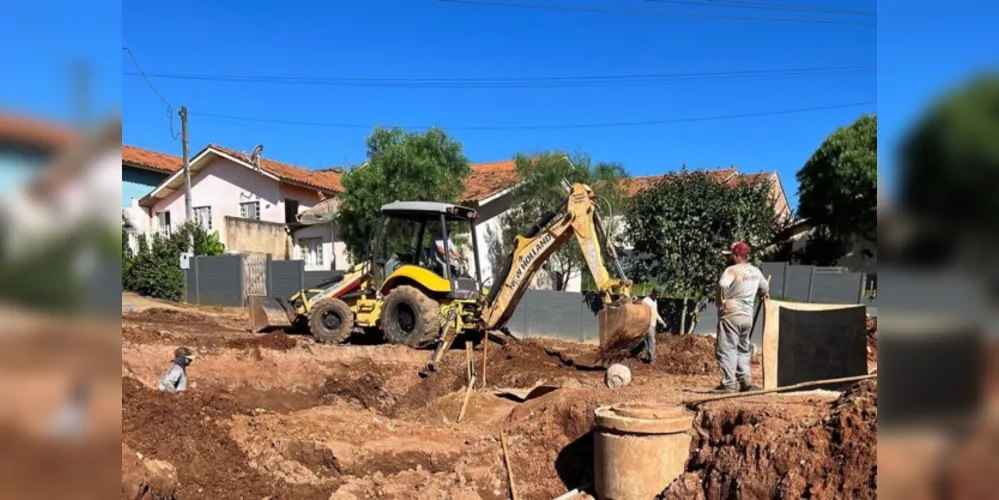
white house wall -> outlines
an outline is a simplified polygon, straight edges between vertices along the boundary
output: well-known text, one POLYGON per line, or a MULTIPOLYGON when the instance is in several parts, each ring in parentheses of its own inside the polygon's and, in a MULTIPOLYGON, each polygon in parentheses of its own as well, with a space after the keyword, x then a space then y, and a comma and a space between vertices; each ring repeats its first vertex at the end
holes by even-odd
MULTIPOLYGON (((482 271, 482 278, 489 285, 494 285, 495 275, 503 270, 500 268, 495 268, 490 259, 490 254, 494 245, 502 240, 503 229, 502 218, 513 209, 515 204, 512 196, 508 193, 478 208, 480 218, 475 226, 476 230, 476 236, 479 252, 479 260, 482 271)), ((538 271, 531 285, 531 289, 551 289, 544 271, 538 271)), ((582 280, 581 273, 577 272, 570 278, 566 291, 575 292, 581 291, 582 280)), ((530 227, 520 228, 521 233, 526 232, 530 227)), ((508 255, 504 254, 501 258, 505 259, 508 255)), ((498 266, 503 266, 501 261, 498 266)))
MULTIPOLYGON (((225 243, 224 220, 226 216, 237 217, 241 215, 240 202, 260 201, 260 220, 269 222, 284 223, 284 211, 279 184, 272 179, 224 159, 217 159, 193 176, 191 190, 192 208, 211 206, 212 229, 219 231, 221 240, 225 243)), ((184 189, 179 189, 166 198, 156 203, 151 212, 155 229, 159 230, 163 229, 156 220, 158 214, 167 211, 171 213, 171 222, 174 227, 184 224, 186 217, 184 189)))

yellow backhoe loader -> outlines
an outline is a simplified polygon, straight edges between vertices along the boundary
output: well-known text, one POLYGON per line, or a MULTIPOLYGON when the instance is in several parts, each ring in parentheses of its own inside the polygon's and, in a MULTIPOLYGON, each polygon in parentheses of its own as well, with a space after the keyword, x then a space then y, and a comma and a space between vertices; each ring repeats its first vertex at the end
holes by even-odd
POLYGON ((594 193, 588 185, 576 184, 569 187, 569 195, 557 207, 542 216, 527 233, 516 238, 514 248, 487 291, 482 285, 477 238, 471 236, 474 276, 470 273, 466 259, 449 244, 451 237, 472 235, 478 214, 471 208, 435 202, 396 202, 381 207, 382 223, 367 261, 315 288, 298 292, 289 299, 250 297, 251 328, 256 332, 305 323, 317 340, 327 343, 341 343, 357 329, 380 329, 388 342, 416 347, 436 346, 428 367, 433 368, 460 332, 484 334, 494 331, 503 331, 537 271, 548 258, 575 235, 604 305, 598 316, 601 348, 638 343, 651 323, 648 308, 631 302, 631 287, 612 247, 602 248, 605 239, 594 193), (604 263, 605 249, 615 266, 619 278, 612 278, 604 263))

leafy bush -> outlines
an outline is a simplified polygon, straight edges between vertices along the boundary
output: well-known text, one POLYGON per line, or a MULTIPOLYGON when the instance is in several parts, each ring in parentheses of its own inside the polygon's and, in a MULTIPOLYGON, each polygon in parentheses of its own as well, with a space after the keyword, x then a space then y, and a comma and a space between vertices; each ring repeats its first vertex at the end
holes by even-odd
POLYGON ((122 288, 144 296, 175 301, 181 300, 185 291, 186 275, 179 265, 181 253, 186 252, 193 238, 195 256, 215 256, 224 254, 224 246, 219 241, 219 236, 217 232, 208 233, 199 225, 193 222, 187 222, 167 238, 159 233, 150 238, 143 235, 138 238, 138 251, 133 255, 127 244, 122 242, 122 288))

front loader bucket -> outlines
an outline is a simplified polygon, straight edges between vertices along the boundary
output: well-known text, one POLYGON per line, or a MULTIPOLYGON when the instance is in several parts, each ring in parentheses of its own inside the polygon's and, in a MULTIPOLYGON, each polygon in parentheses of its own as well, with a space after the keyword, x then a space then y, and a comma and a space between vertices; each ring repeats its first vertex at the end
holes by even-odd
POLYGON ((651 323, 651 311, 644 304, 625 301, 605 306, 598 314, 598 320, 600 344, 599 353, 606 355, 619 352, 625 356, 642 341, 651 323))
POLYGON ((250 327, 252 332, 257 333, 274 329, 291 328, 294 315, 287 311, 284 304, 276 298, 260 296, 248 296, 248 309, 250 320, 250 327))

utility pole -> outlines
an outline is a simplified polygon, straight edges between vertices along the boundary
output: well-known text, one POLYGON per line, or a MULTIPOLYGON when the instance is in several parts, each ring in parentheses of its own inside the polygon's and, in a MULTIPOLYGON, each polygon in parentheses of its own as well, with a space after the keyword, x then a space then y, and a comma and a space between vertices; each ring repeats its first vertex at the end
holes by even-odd
POLYGON ((91 81, 90 74, 90 66, 83 60, 73 62, 72 69, 72 74, 73 98, 77 123, 81 133, 86 133, 91 117, 90 109, 91 99, 90 85, 91 81))
MULTIPOLYGON (((188 115, 186 106, 181 106, 179 113, 181 121, 182 156, 184 175, 185 204, 186 214, 185 221, 193 221, 193 215, 191 189, 190 165, 189 156, 188 115)), ((193 234, 190 234, 189 251, 193 252, 193 234)))

